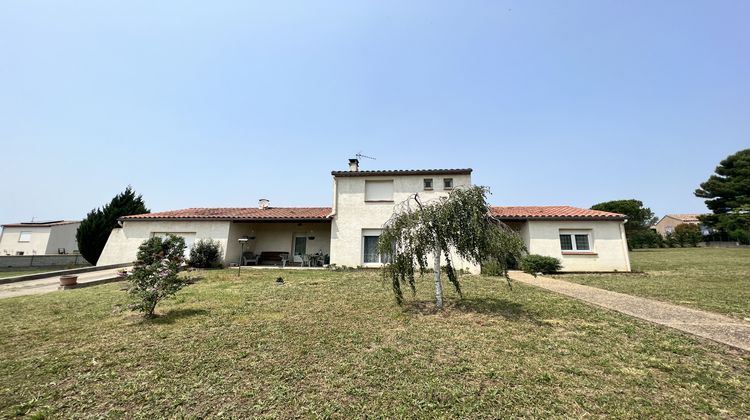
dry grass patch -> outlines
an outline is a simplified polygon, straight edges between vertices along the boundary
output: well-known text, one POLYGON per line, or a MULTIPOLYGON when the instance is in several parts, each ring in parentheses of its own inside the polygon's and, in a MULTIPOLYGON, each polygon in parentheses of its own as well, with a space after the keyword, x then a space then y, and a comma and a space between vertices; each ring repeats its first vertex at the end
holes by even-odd
POLYGON ((750 415, 750 362, 746 354, 585 305, 570 299, 518 284, 511 292, 501 279, 465 276, 466 299, 459 301, 449 294, 449 307, 441 313, 431 310, 428 279, 422 293, 403 308, 395 307, 391 290, 375 272, 247 271, 238 279, 233 271, 213 271, 158 309, 162 316, 146 323, 127 313, 113 312, 112 308, 127 298, 116 284, 38 296, 0 300, 0 417, 24 414, 57 417, 204 417, 222 414, 232 417, 506 417, 574 416, 660 417, 713 416, 746 417, 750 415), (274 284, 277 276, 286 278, 283 287, 274 284))

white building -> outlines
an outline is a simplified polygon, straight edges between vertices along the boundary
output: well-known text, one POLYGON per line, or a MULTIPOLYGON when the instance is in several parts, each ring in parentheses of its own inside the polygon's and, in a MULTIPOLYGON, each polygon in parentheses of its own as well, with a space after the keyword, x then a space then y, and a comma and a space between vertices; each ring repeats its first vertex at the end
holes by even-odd
MULTIPOLYGON (((120 221, 122 227, 113 230, 98 263, 102 265, 134 261, 139 244, 152 236, 172 233, 184 237, 189 247, 198 239, 213 239, 222 244, 225 263, 235 263, 258 260, 259 264, 280 264, 282 259, 292 264, 328 263, 353 267, 379 267, 381 263, 376 246, 382 225, 392 216, 395 206, 417 193, 423 202, 447 195, 452 189, 471 185, 471 169, 455 169, 360 171, 357 159, 351 159, 349 171, 333 171, 333 207, 309 207, 299 208, 271 207, 267 200, 260 200, 258 208, 195 208, 123 217, 120 221), (244 246, 239 243, 239 238, 248 238, 244 246), (241 259, 243 249, 248 259, 241 259)), ((625 215, 563 206, 540 207, 492 207, 493 215, 507 223, 521 234, 530 253, 554 256, 561 260, 565 271, 631 271, 624 231, 625 215)), ((480 268, 454 257, 456 267, 478 272, 480 268)))
POLYGON ((44 255, 77 253, 78 248, 76 238, 76 232, 80 225, 80 221, 47 221, 45 222, 27 222, 2 225, 2 233, 0 233, 0 255, 44 255))

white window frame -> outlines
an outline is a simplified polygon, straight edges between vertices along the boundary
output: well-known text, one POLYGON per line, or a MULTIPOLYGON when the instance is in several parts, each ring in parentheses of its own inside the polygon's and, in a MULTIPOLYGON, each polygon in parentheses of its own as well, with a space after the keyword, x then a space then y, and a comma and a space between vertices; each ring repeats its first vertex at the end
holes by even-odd
POLYGON ((20 231, 19 233, 19 237, 18 242, 21 243, 27 243, 31 242, 32 231, 20 231), (24 239, 25 235, 27 237, 24 239))
POLYGON ((382 229, 362 229, 361 238, 361 261, 363 266, 367 267, 380 266, 384 263, 382 255, 378 254, 377 262, 365 262, 365 237, 379 237, 382 233, 382 229))
POLYGON ((559 230, 558 240, 562 253, 595 253, 593 240, 592 231, 584 230, 559 230), (576 235, 583 235, 587 237, 588 249, 578 249, 578 247, 575 238, 576 235), (562 249, 562 243, 559 237, 564 235, 570 236, 572 247, 572 249, 568 250, 562 249))

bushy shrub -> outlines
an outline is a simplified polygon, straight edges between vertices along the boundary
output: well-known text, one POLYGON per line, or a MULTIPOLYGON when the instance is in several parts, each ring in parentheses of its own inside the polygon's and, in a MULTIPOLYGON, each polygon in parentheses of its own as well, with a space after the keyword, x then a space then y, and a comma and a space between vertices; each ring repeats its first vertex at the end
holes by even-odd
POLYGON ((521 260, 521 268, 524 272, 535 275, 538 273, 548 274, 558 272, 562 267, 560 260, 554 257, 531 254, 533 255, 528 255, 521 260))
POLYGON ((688 244, 694 247, 696 247, 698 243, 702 241, 703 239, 702 233, 699 226, 694 224, 681 224, 676 226, 674 230, 674 235, 677 242, 683 247, 688 244))
POLYGON ((197 268, 217 268, 222 266, 222 258, 221 253, 222 249, 220 243, 211 239, 201 239, 195 243, 190 251, 190 255, 189 266, 197 268))
POLYGON ((628 245, 633 249, 646 248, 659 248, 664 246, 662 237, 656 232, 650 229, 641 229, 643 230, 634 231, 627 234, 628 245))
POLYGON ((166 239, 155 237, 148 239, 141 244, 138 251, 137 258, 133 271, 128 277, 130 284, 128 292, 135 302, 129 305, 129 309, 141 312, 147 318, 153 317, 156 305, 163 299, 170 297, 186 285, 187 281, 179 276, 179 268, 184 262, 185 243, 183 238, 172 235, 168 235, 166 239))

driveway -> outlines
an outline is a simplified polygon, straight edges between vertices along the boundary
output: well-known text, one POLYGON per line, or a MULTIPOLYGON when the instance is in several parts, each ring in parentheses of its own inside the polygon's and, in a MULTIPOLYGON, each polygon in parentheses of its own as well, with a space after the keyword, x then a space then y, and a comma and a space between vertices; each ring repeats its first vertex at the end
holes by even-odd
MULTIPOLYGON (((55 276, 38 279, 21 281, 12 283, 0 284, 0 299, 8 298, 18 296, 30 295, 47 293, 57 291, 59 287, 59 276, 55 276)), ((78 274, 78 283, 82 285, 91 285, 118 280, 117 273, 123 268, 112 268, 114 269, 104 270, 78 274)))

